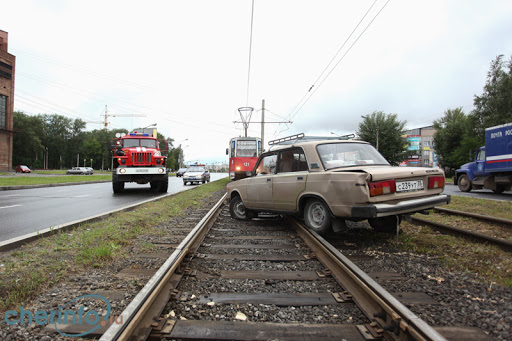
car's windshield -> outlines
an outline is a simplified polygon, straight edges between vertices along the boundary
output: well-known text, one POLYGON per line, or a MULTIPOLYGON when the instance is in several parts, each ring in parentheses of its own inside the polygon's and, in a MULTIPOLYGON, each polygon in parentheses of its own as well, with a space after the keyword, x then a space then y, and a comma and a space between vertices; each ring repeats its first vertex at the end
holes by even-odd
POLYGON ((361 165, 389 165, 385 158, 371 145, 362 143, 334 143, 332 144, 322 144, 317 146, 318 153, 325 169, 330 169, 342 167, 347 167, 361 165))
POLYGON ((192 167, 188 168, 187 172, 203 172, 206 170, 202 167, 192 167))

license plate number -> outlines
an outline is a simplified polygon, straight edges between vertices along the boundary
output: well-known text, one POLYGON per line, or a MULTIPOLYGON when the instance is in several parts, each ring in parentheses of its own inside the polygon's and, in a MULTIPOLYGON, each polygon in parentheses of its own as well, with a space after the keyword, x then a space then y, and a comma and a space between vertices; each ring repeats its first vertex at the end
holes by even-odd
POLYGON ((413 181, 404 181, 396 182, 396 192, 405 192, 422 190, 424 189, 423 180, 417 180, 413 181))

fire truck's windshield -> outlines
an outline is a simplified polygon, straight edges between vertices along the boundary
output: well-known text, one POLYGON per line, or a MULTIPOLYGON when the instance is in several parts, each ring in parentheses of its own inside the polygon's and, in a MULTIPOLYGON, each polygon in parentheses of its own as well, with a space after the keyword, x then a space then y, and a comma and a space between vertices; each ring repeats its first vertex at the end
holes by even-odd
POLYGON ((237 143, 236 153, 236 157, 254 157, 258 156, 257 153, 257 144, 255 140, 238 140, 237 143))
POLYGON ((124 139, 123 142, 123 147, 127 148, 134 147, 139 147, 153 148, 157 148, 157 142, 156 140, 148 139, 135 139, 131 138, 133 139, 124 139), (140 140, 140 145, 139 143, 140 140))

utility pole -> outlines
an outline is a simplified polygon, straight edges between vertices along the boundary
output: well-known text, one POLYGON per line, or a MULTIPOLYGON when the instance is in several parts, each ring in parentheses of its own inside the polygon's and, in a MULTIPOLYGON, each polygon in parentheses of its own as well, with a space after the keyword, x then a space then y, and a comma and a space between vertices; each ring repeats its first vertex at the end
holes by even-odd
POLYGON ((265 118, 264 120, 265 114, 265 101, 266 100, 262 99, 262 112, 261 129, 261 141, 262 151, 264 148, 263 149, 264 144, 264 130, 265 118))
POLYGON ((379 127, 377 127, 376 142, 376 148, 378 152, 379 150, 379 127))

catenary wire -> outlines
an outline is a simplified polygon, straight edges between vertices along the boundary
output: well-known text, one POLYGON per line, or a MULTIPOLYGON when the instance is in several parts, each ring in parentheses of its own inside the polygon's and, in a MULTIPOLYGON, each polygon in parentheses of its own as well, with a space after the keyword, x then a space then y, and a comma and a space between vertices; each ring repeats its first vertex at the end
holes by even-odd
MULTIPOLYGON (((314 83, 306 93, 301 100, 302 102, 306 98, 304 102, 300 106, 297 110, 293 111, 289 114, 290 120, 294 118, 311 98, 340 63, 352 48, 366 31, 379 15, 391 0, 387 0, 387 2, 383 6, 372 19, 369 23, 349 47, 345 53, 341 57, 316 87, 314 83)), ((296 107, 301 103, 299 102, 296 107)), ((368 14, 366 12, 365 16, 368 14)), ((353 31, 349 37, 352 35, 353 31)), ((333 63, 331 61, 329 64, 333 63)))

